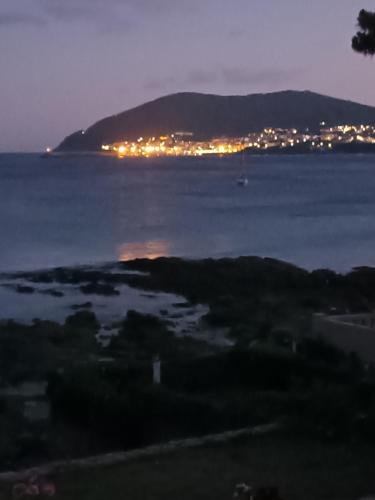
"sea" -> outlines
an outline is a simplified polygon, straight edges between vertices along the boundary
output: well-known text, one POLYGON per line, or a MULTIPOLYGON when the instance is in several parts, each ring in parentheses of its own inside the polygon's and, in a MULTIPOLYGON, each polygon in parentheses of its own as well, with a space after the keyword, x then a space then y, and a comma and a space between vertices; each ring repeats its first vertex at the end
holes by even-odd
POLYGON ((247 156, 186 158, 120 159, 114 157, 73 155, 43 157, 37 154, 1 154, 0 159, 0 272, 29 270, 62 266, 92 264, 145 257, 174 256, 189 258, 216 258, 249 255, 265 256, 284 260, 308 269, 329 268, 345 272, 356 266, 375 266, 375 155, 247 156), (238 185, 237 179, 244 174, 248 180, 248 186, 238 185))

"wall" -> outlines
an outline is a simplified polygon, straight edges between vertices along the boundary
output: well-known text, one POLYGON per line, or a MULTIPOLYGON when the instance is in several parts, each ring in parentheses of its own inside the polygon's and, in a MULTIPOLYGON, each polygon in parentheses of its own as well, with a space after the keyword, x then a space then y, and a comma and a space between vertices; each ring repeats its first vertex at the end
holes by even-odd
POLYGON ((315 314, 313 322, 313 334, 322 336, 324 339, 348 352, 355 352, 366 362, 371 363, 375 363, 375 314, 340 315, 342 316, 327 316, 323 314, 315 314))

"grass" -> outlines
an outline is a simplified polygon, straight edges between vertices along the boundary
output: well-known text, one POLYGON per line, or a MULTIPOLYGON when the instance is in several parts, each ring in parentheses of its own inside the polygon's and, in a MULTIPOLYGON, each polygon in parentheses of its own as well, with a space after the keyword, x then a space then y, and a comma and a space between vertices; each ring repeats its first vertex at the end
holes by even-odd
POLYGON ((65 473, 55 478, 58 491, 57 500, 189 500, 230 500, 236 483, 246 481, 256 485, 277 485, 284 500, 353 500, 361 496, 375 492, 375 477, 373 473, 373 458, 374 448, 369 445, 357 443, 346 444, 326 443, 295 438, 291 439, 280 436, 269 436, 242 440, 228 444, 182 451, 170 455, 137 461, 123 465, 65 473))

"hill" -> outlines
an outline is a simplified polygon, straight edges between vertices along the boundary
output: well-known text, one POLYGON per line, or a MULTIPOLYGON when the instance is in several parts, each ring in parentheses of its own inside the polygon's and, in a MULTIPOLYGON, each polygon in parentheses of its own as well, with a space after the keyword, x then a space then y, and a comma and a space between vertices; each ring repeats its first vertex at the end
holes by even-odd
POLYGON ((375 124, 375 108, 353 102, 330 97, 307 91, 283 91, 274 93, 239 96, 223 96, 193 93, 181 93, 165 96, 124 112, 100 120, 85 131, 79 131, 67 136, 55 150, 60 151, 91 151, 100 150, 102 143, 111 143, 122 140, 134 140, 141 136, 148 137, 169 134, 180 130, 194 132, 194 138, 200 140, 223 136, 233 137, 240 136, 269 127, 294 128, 316 130, 323 119, 329 125, 348 123, 355 124, 375 124))

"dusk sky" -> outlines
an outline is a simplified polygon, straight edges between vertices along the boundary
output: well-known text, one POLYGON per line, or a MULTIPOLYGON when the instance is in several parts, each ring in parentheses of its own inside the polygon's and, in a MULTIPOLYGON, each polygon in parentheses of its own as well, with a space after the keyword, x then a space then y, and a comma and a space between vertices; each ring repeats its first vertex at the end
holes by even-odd
POLYGON ((349 42, 356 29, 356 18, 361 8, 375 10, 374 0, 143 0, 0 0, 0 151, 34 151, 56 145, 66 135, 76 130, 85 128, 102 117, 116 113, 165 94, 186 91, 226 94, 244 94, 289 89, 310 90, 357 101, 375 106, 375 60, 353 53, 349 42))

